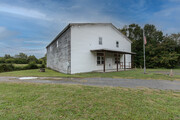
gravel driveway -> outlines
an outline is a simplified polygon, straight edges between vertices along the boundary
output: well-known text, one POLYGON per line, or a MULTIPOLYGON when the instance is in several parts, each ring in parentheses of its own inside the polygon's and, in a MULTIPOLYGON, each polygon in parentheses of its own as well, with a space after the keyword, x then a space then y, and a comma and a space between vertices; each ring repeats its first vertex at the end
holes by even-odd
POLYGON ((38 83, 42 83, 59 84, 79 84, 84 85, 101 86, 111 86, 118 87, 116 86, 131 88, 137 88, 144 87, 156 89, 169 90, 175 90, 179 91, 180 89, 180 81, 176 81, 160 80, 148 80, 132 79, 128 79, 110 78, 64 78, 46 77, 39 77, 36 79, 31 79, 21 80, 17 77, 0 77, 0 82, 21 82, 38 83))

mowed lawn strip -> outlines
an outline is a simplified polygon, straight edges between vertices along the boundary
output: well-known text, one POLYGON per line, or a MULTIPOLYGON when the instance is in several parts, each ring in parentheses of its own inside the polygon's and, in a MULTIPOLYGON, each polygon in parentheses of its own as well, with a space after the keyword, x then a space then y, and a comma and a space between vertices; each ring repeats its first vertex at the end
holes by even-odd
POLYGON ((0 76, 12 76, 19 77, 28 76, 45 77, 78 77, 82 78, 91 77, 98 77, 115 78, 121 78, 138 79, 151 79, 168 80, 180 80, 180 75, 180 69, 176 69, 172 71, 178 73, 179 73, 173 76, 172 77, 167 74, 159 73, 156 72, 159 71, 166 71, 168 74, 170 71, 170 69, 147 69, 147 74, 143 74, 143 69, 139 69, 123 71, 116 72, 100 73, 95 72, 87 73, 82 73, 70 75, 68 74, 59 73, 59 72, 48 69, 46 69, 46 72, 39 72, 39 69, 35 69, 31 70, 24 70, 18 71, 6 72, 0 73, 0 76))
POLYGON ((54 119, 52 120, 61 119, 99 119, 103 120, 120 119, 130 119, 137 120, 141 119, 143 120, 152 119, 161 120, 180 119, 180 93, 171 91, 164 91, 149 89, 136 89, 112 87, 98 87, 75 85, 66 85, 44 84, 16 83, 0 83, 0 113, 1 119, 32 119, 54 119))

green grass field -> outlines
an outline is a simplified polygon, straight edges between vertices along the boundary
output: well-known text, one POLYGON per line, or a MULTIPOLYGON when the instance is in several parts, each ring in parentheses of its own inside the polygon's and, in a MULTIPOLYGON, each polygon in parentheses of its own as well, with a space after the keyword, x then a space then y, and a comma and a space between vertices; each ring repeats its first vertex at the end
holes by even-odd
POLYGON ((24 67, 28 65, 29 64, 12 64, 16 67, 24 67))
POLYGON ((105 120, 120 119, 125 120, 129 119, 138 120, 145 120, 149 119, 160 120, 180 120, 180 93, 171 91, 164 91, 148 89, 136 89, 113 87, 98 87, 75 85, 66 85, 44 84, 16 83, 0 83, 0 119, 6 120, 12 119, 16 119, 20 120, 25 119, 43 119, 53 119, 51 120, 60 119, 66 119, 70 120, 75 119, 96 119, 105 120))
POLYGON ((85 73, 70 75, 61 73, 48 69, 47 68, 45 73, 41 72, 40 73, 38 69, 33 69, 35 70, 26 70, 18 71, 8 72, 0 73, 0 76, 15 76, 19 77, 26 76, 46 77, 98 77, 115 78, 122 78, 139 79, 151 79, 168 80, 180 80, 180 69, 176 69, 172 71, 175 73, 179 73, 178 74, 171 77, 169 75, 161 73, 157 73, 157 71, 165 72, 169 73, 170 70, 168 69, 149 69, 147 70, 147 74, 143 74, 143 70, 141 69, 132 70, 126 71, 115 72, 105 73, 99 73, 95 72, 89 73, 85 73))
MULTIPOLYGON (((29 64, 12 64, 16 67, 24 67, 28 65, 29 64)), ((41 66, 41 64, 37 64, 37 66, 41 66)))

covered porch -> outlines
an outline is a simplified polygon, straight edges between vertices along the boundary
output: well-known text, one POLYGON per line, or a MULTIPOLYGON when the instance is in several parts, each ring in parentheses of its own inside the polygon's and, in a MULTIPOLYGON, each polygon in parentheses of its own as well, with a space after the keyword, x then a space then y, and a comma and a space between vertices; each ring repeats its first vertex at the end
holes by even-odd
POLYGON ((97 54, 97 65, 99 65, 103 66, 101 70, 94 70, 97 72, 106 72, 121 71, 125 71, 133 68, 134 67, 133 64, 133 60, 135 53, 131 52, 120 51, 118 50, 102 49, 94 49, 90 51, 96 54, 97 54), (129 58, 131 59, 127 59, 127 57, 129 58))

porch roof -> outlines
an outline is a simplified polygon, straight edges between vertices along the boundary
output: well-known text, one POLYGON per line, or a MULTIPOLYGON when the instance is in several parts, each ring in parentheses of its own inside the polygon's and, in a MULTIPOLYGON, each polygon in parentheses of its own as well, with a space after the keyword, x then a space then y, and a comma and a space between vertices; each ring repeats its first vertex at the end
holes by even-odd
POLYGON ((133 52, 129 52, 117 50, 102 48, 104 49, 93 49, 89 51, 94 52, 110 52, 117 53, 126 54, 130 54, 134 55, 137 54, 133 52))

